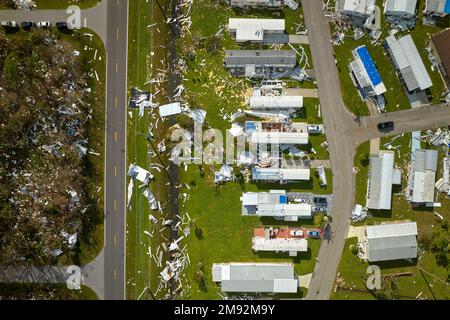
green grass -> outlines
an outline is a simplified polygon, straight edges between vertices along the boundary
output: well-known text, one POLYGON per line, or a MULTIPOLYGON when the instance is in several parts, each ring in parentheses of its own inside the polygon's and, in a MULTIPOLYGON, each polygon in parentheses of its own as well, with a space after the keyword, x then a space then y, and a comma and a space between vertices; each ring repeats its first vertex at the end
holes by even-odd
MULTIPOLYGON (((397 283, 398 289, 399 299, 413 300, 422 292, 421 298, 434 299, 449 299, 448 287, 425 272, 421 272, 420 268, 442 279, 446 278, 445 269, 437 265, 433 254, 428 251, 421 255, 421 258, 417 265, 409 265, 408 263, 400 261, 392 261, 380 263, 376 263, 381 269, 381 275, 393 274, 403 272, 411 272, 413 276, 405 276, 400 278, 397 283)), ((350 251, 349 246, 357 243, 357 237, 347 239, 339 267, 339 276, 343 279, 345 288, 351 288, 354 290, 345 290, 339 289, 331 294, 330 299, 343 300, 372 300, 376 298, 366 289, 365 281, 366 271, 369 264, 361 260, 350 251)))
MULTIPOLYGON (((103 247, 104 243, 104 227, 103 223, 104 207, 104 166, 105 156, 104 152, 105 138, 105 116, 104 112, 105 108, 106 66, 106 55, 104 46, 99 36, 94 33, 94 37, 90 40, 84 36, 75 37, 78 48, 82 60, 84 64, 97 71, 100 80, 98 83, 95 78, 90 78, 88 84, 94 94, 92 94, 88 102, 93 108, 92 118, 88 123, 88 131, 89 147, 100 154, 100 156, 89 154, 85 158, 86 166, 86 179, 88 192, 91 196, 92 201, 97 201, 97 205, 93 209, 92 217, 88 225, 93 227, 89 232, 90 237, 82 237, 80 244, 80 264, 84 265, 90 262, 99 254, 103 247), (96 49, 97 51, 97 60, 94 59, 96 49), (85 46, 90 49, 84 51, 85 46)), ((82 29, 78 34, 83 34, 88 29, 82 29)))
MULTIPOLYGON (((145 0, 130 1, 129 40, 128 65, 128 87, 129 93, 132 87, 151 91, 153 93, 158 90, 152 85, 144 85, 148 80, 156 75, 157 69, 166 69, 160 62, 167 54, 166 49, 160 46, 166 44, 169 27, 164 23, 158 26, 161 33, 157 33, 156 28, 148 29, 147 26, 155 22, 165 21, 155 2, 149 3, 145 0), (153 56, 148 52, 154 52, 153 56)), ((143 231, 153 232, 148 217, 150 213, 161 219, 161 214, 150 210, 147 199, 141 195, 144 189, 140 189, 137 182, 133 191, 131 206, 127 214, 127 259, 126 274, 127 284, 126 293, 127 299, 137 299, 146 286, 158 298, 164 297, 155 293, 159 283, 159 269, 152 258, 147 255, 149 245, 154 253, 163 240, 157 229, 154 237, 150 239, 143 231)), ((159 163, 158 158, 150 158, 148 152, 153 149, 146 138, 150 124, 156 122, 151 110, 146 110, 144 116, 139 119, 137 110, 127 110, 133 116, 128 116, 128 139, 127 143, 128 153, 128 162, 137 164, 144 168, 148 168, 149 163, 159 163)), ((161 173, 155 170, 151 170, 155 180, 150 183, 150 188, 156 199, 165 207, 168 201, 168 189, 166 185, 168 179, 164 171, 161 173)), ((158 129, 153 129, 153 142, 156 146, 164 137, 167 131, 168 122, 163 124, 159 120, 158 129)), ((153 100, 162 104, 167 103, 162 93, 153 100)), ((164 167, 168 165, 167 155, 161 154, 164 167)), ((151 299, 152 295, 147 291, 140 299, 151 299)), ((161 90, 167 90, 164 86, 161 90)))
MULTIPOLYGON (((146 253, 150 244, 149 237, 142 233, 150 228, 148 215, 150 211, 149 206, 139 187, 139 183, 136 183, 133 192, 131 207, 127 212, 126 221, 127 225, 126 280, 126 299, 136 299, 145 287, 150 285, 150 264, 146 253)), ((151 6, 140 0, 129 2, 129 15, 135 18, 129 19, 128 52, 128 90, 136 86, 143 90, 142 86, 147 80, 147 54, 150 49, 150 37, 146 29, 151 20, 151 6)), ((148 145, 146 138, 149 122, 148 114, 139 119, 137 110, 127 110, 133 116, 128 116, 127 123, 127 155, 129 163, 134 163, 146 169, 149 162, 147 155, 148 145)), ((131 180, 127 177, 127 183, 131 180)))
POLYGON ((356 153, 354 165, 359 170, 355 177, 356 181, 355 203, 360 204, 364 206, 366 201, 367 180, 369 169, 370 146, 370 142, 364 142, 356 149, 356 153))
MULTIPOLYGON (((395 152, 395 164, 402 169, 402 186, 393 186, 392 210, 369 210, 374 215, 364 223, 369 225, 393 221, 408 220, 417 222, 418 230, 418 241, 421 247, 420 260, 416 265, 407 265, 398 260, 379 264, 383 274, 402 272, 412 272, 412 277, 403 277, 398 283, 400 298, 407 299, 414 299, 422 291, 422 297, 430 299, 449 299, 447 287, 426 273, 420 271, 418 266, 443 280, 447 277, 446 267, 438 264, 434 255, 429 251, 428 246, 432 231, 438 225, 438 221, 433 212, 437 212, 448 220, 450 216, 450 199, 439 193, 437 202, 441 202, 442 206, 435 208, 422 208, 412 207, 405 197, 402 191, 406 189, 408 176, 408 164, 411 157, 410 147, 411 133, 400 135, 391 145, 399 146, 400 152, 395 152)), ((356 286, 354 291, 340 290, 337 294, 333 294, 331 298, 340 299, 370 299, 375 298, 365 289, 362 277, 368 265, 352 254, 348 248, 351 243, 356 243, 356 239, 348 239, 340 263, 339 272, 346 283, 346 287, 356 286)), ((365 142, 357 150, 355 161, 355 166, 359 167, 360 171, 356 178, 356 203, 365 204, 368 168, 369 142, 365 142)), ((438 170, 436 178, 442 177, 442 162, 445 152, 441 149, 439 153, 438 170)), ((395 137, 389 136, 381 138, 380 149, 387 149, 382 146, 395 137)), ((422 148, 433 148, 422 142, 422 148)), ((355 225, 363 225, 362 222, 355 225)))
MULTIPOLYGON (((191 263, 185 272, 186 281, 192 286, 184 297, 188 299, 219 299, 220 288, 211 281, 211 268, 213 263, 226 262, 262 262, 266 261, 279 262, 291 261, 295 263, 296 274, 306 274, 313 271, 317 254, 320 246, 320 240, 308 240, 309 250, 295 258, 289 258, 287 254, 263 253, 255 254, 251 247, 251 239, 253 235, 253 229, 264 225, 297 226, 301 225, 308 226, 312 225, 311 221, 301 221, 294 223, 281 222, 273 219, 261 219, 253 217, 241 217, 241 203, 240 199, 243 189, 237 182, 231 182, 216 188, 213 182, 213 167, 205 167, 205 177, 200 176, 198 167, 190 166, 186 172, 182 169, 181 180, 190 186, 190 198, 180 210, 188 213, 191 218, 202 231, 202 236, 198 237, 193 231, 186 241, 191 263), (195 276, 200 262, 203 266, 207 285, 207 291, 201 290, 195 280, 195 276)), ((281 187, 267 184, 245 184, 245 191, 260 191, 281 187)))

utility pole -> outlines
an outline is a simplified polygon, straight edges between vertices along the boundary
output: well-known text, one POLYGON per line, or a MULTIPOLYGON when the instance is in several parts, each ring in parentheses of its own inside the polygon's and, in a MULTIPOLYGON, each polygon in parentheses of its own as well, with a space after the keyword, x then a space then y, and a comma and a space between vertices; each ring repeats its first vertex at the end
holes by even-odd
POLYGON ((175 36, 176 33, 174 29, 173 28, 172 23, 169 23, 169 19, 165 13, 159 1, 160 0, 155 0, 160 10, 166 21, 166 23, 168 23, 172 32, 175 36))

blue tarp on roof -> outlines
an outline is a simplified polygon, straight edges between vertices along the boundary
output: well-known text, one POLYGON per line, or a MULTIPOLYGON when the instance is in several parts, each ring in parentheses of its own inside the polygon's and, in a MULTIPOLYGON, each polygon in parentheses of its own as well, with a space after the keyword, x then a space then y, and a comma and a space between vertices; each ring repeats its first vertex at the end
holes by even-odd
POLYGON ((287 196, 285 195, 280 195, 279 199, 279 203, 282 204, 286 204, 287 202, 287 196))
POLYGON ((256 126, 254 122, 251 122, 249 121, 245 123, 245 132, 251 132, 256 130, 256 126))
POLYGON ((373 85, 376 86, 382 82, 381 78, 371 57, 366 47, 364 46, 363 46, 358 48, 357 47, 356 51, 362 62, 366 70, 373 85))
POLYGON ((450 0, 447 0, 444 7, 444 12, 448 14, 450 14, 450 0))

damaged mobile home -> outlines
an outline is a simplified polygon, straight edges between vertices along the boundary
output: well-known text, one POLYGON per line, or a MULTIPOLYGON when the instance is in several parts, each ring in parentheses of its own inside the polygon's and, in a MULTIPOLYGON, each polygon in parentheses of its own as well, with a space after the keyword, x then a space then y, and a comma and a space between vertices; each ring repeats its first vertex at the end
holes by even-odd
POLYGON ((244 192, 241 198, 242 204, 242 215, 245 216, 272 217, 277 220, 290 221, 297 221, 300 219, 310 219, 312 216, 312 207, 310 204, 302 203, 289 203, 287 193, 282 190, 271 190, 268 192, 244 192))

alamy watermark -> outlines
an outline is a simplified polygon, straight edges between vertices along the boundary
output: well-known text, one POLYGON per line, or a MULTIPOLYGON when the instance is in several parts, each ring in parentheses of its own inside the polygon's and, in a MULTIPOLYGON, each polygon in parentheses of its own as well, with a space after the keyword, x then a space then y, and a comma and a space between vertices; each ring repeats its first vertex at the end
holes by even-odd
POLYGON ((377 289, 377 290, 381 289, 381 271, 379 266, 375 265, 369 265, 366 271, 367 274, 369 275, 366 281, 366 285, 369 290, 373 290, 377 289))
POLYGON ((75 5, 71 5, 66 9, 66 13, 68 16, 66 22, 69 29, 79 29, 82 27, 81 20, 81 10, 79 6, 75 5))
POLYGON ((80 290, 83 283, 83 279, 82 272, 80 267, 75 265, 73 265, 68 267, 66 272, 70 275, 69 276, 66 281, 67 288, 70 290, 80 290))

